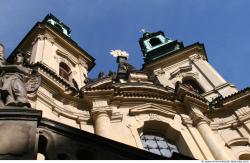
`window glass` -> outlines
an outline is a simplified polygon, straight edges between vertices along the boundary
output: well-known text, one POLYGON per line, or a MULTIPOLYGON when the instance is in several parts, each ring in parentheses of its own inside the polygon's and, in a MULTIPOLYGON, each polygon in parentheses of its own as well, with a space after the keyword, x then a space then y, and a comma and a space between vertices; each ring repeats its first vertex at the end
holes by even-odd
POLYGON ((166 139, 165 137, 158 134, 143 134, 141 137, 142 145, 143 143, 143 148, 148 151, 153 153, 167 157, 171 157, 172 153, 174 152, 179 153, 177 146, 172 142, 166 139))

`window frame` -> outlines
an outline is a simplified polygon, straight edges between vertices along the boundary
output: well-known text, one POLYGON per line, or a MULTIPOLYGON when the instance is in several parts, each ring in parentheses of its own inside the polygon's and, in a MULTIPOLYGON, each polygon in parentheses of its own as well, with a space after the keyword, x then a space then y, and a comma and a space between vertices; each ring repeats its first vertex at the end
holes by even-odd
POLYGON ((66 63, 62 62, 60 62, 59 65, 59 76, 60 76, 64 79, 68 81, 72 80, 71 79, 71 76, 72 72, 70 68, 66 63))
POLYGON ((180 149, 179 151, 177 143, 172 140, 168 139, 165 135, 159 132, 153 131, 143 131, 140 135, 140 139, 143 146, 143 149, 149 152, 153 153, 166 157, 171 157, 173 153, 173 152, 180 153, 180 149), (154 137, 154 139, 147 139, 152 141, 154 141, 157 146, 156 148, 151 148, 151 149, 156 150, 158 150, 159 153, 151 152, 149 147, 145 147, 143 141, 145 141, 145 139, 142 139, 146 136, 154 137), (165 148, 161 146, 164 144, 164 143, 160 145, 159 142, 160 142, 163 141, 165 142, 166 146, 165 148), (164 154, 163 152, 162 154, 162 150, 165 150, 163 149, 168 150, 168 152, 164 154), (171 150, 171 146, 175 148, 173 148, 171 150), (170 155, 167 155, 167 153, 170 153, 170 155), (156 139, 157 137, 158 139, 158 140, 156 139), (164 140, 159 140, 162 139, 164 140))

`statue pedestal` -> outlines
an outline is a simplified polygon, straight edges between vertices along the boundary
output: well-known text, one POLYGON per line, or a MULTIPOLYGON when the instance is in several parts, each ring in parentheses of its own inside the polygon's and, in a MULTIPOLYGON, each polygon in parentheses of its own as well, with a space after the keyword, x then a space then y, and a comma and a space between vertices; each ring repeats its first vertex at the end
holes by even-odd
POLYGON ((36 138, 37 126, 42 116, 42 112, 34 109, 18 107, 5 107, 0 109, 0 159, 9 159, 13 160, 20 159, 25 160, 36 159, 36 138))

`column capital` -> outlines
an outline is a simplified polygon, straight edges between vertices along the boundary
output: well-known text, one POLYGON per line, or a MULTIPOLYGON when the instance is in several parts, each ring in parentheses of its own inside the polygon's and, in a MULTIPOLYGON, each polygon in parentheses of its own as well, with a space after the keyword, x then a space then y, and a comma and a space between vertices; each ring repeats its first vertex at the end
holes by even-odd
POLYGON ((97 116, 100 116, 101 114, 105 115, 105 114, 110 117, 111 117, 112 113, 112 109, 108 106, 103 106, 101 107, 94 107, 91 111, 92 118, 95 120, 97 116))
POLYGON ((198 124, 205 123, 209 125, 210 125, 211 121, 212 120, 210 120, 205 116, 202 114, 196 113, 192 111, 190 114, 190 116, 192 120, 194 125, 197 126, 198 124))
POLYGON ((193 124, 193 122, 191 118, 189 118, 191 117, 187 115, 183 115, 181 116, 182 122, 182 124, 186 126, 192 126, 193 124))

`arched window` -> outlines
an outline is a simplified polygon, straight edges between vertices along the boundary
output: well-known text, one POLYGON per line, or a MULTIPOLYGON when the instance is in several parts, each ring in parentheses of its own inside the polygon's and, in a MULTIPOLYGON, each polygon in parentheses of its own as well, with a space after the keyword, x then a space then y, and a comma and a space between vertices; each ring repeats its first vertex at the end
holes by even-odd
POLYGON ((197 81, 193 79, 183 79, 183 80, 182 84, 186 86, 192 90, 200 94, 204 93, 204 91, 197 81))
POLYGON ((71 71, 69 67, 69 66, 62 62, 59 64, 59 75, 63 77, 65 79, 69 81, 71 75, 71 71))
POLYGON ((174 152, 179 153, 179 151, 176 145, 176 143, 167 139, 162 135, 157 133, 151 132, 147 132, 149 133, 143 133, 143 135, 141 137, 141 141, 143 145, 143 148, 148 151, 153 153, 167 157, 171 157, 173 153, 174 152))
POLYGON ((155 37, 151 39, 149 40, 151 41, 149 41, 152 47, 155 46, 156 46, 162 43, 160 39, 159 38, 155 38, 155 37))

